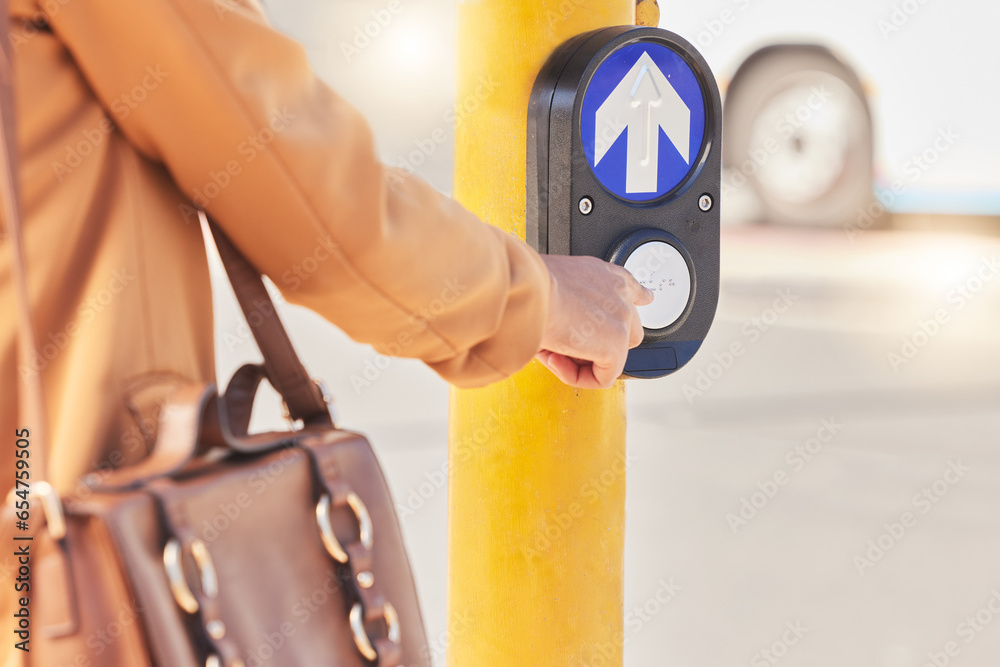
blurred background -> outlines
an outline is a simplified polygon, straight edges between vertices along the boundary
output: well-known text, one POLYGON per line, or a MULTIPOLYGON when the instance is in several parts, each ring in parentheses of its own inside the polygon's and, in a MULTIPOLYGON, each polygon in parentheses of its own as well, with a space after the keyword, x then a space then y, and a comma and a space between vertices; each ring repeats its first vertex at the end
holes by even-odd
MULTIPOLYGON (((1000 262, 1000 44, 1000 4, 974 0, 704 0, 661 2, 661 26, 689 39, 709 61, 725 93, 722 294, 714 327, 697 358, 672 377, 628 384, 629 477, 626 569, 626 665, 862 667, 1000 666, 1000 262)), ((446 193, 452 189, 455 0, 395 0, 390 21, 371 30, 372 13, 388 8, 386 0, 267 0, 266 8, 277 27, 303 42, 317 71, 370 119, 385 162, 412 169, 446 193)), ((307 311, 285 305, 281 312, 308 367, 327 381, 337 401, 342 423, 372 436, 395 494, 437 664, 443 664, 446 642, 447 385, 417 362, 380 357, 307 311)), ((216 264, 218 360, 220 380, 256 355, 216 264)), ((258 402, 257 426, 281 425, 277 398, 258 402)))

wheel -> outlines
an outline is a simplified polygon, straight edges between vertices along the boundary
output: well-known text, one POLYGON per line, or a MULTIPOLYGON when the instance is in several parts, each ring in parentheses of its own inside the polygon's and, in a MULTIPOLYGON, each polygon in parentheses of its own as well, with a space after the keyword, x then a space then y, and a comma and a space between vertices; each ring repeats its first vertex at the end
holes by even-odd
POLYGON ((724 109, 723 159, 726 170, 723 190, 751 186, 760 204, 760 219, 764 222, 817 226, 838 226, 851 224, 872 201, 873 151, 873 129, 870 111, 859 79, 852 69, 826 48, 813 45, 775 45, 756 51, 739 67, 728 89, 724 109))

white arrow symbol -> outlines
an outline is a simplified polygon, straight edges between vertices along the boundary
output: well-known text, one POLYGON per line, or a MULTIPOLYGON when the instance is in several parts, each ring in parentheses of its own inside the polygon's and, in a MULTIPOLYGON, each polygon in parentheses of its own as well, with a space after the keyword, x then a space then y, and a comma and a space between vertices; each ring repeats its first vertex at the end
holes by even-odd
POLYGON ((687 164, 689 164, 690 110, 649 55, 645 52, 599 108, 596 114, 595 133, 595 167, 600 161, 623 130, 628 129, 626 163, 626 192, 631 194, 657 191, 659 132, 661 127, 687 164))

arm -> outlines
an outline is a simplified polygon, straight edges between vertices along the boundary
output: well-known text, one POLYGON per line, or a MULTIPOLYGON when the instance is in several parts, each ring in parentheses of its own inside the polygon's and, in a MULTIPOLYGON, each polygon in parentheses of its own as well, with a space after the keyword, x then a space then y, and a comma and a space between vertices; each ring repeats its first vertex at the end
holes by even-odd
MULTIPOLYGON (((129 140, 149 159, 163 163, 186 196, 211 213, 250 261, 271 278, 289 301, 311 308, 355 338, 389 354, 420 358, 451 382, 467 386, 485 384, 515 372, 541 348, 552 279, 540 257, 521 242, 485 224, 423 182, 385 168, 376 157, 371 134, 361 116, 313 75, 301 46, 272 30, 256 9, 210 0, 78 0, 50 4, 49 24, 68 49, 99 100, 129 140)), ((180 206, 178 225, 195 219, 180 206)))

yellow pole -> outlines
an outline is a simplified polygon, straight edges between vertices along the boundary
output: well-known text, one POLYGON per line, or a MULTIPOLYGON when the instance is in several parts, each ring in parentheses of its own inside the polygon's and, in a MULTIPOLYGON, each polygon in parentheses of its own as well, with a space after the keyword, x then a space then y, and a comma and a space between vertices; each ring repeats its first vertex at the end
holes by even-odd
MULTIPOLYGON (((480 390, 452 390, 450 402, 449 576, 447 664, 451 667, 568 666, 620 666, 622 662, 624 511, 625 489, 625 414, 623 382, 603 391, 575 390, 562 384, 536 361, 513 378, 480 390)), ((530 91, 538 70, 557 45, 572 36, 595 28, 633 23, 636 0, 458 0, 458 74, 455 181, 454 196, 483 219, 524 239, 526 115, 530 91)))

